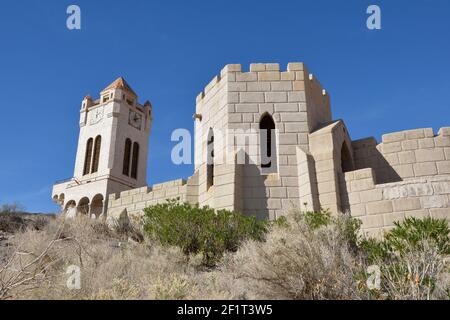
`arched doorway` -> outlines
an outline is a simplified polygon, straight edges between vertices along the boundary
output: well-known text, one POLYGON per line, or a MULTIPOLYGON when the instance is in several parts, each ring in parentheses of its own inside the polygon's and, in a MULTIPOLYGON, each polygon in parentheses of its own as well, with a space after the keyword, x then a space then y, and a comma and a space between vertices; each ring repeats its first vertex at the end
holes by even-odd
POLYGON ((99 194, 98 194, 93 197, 90 208, 90 215, 96 218, 97 218, 103 213, 104 205, 104 199, 103 195, 99 194))
POLYGON ((89 211, 90 207, 89 204, 90 202, 88 198, 86 196, 79 201, 77 209, 77 212, 84 215, 89 215, 89 211))

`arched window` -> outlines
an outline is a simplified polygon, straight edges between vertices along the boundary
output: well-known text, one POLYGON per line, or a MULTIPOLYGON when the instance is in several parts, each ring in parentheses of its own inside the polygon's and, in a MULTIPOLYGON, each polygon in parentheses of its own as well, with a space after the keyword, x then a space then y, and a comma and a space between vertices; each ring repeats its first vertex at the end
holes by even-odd
POLYGON ((211 127, 208 134, 207 145, 207 189, 214 185, 214 133, 212 128, 211 127))
POLYGON ((124 156, 123 165, 123 174, 127 176, 129 176, 130 166, 130 161, 132 144, 131 140, 127 138, 125 142, 124 156))
POLYGON ((95 140, 94 146, 93 161, 92 165, 92 169, 91 173, 96 173, 98 170, 100 157, 101 145, 101 136, 97 136, 95 140))
POLYGON ((349 148, 348 148, 346 143, 344 142, 342 146, 341 153, 341 168, 343 173, 348 172, 353 170, 353 167, 352 160, 349 148))
POLYGON ((131 178, 136 179, 137 179, 138 172, 139 146, 139 145, 136 141, 133 145, 133 154, 132 161, 131 174, 131 178))
POLYGON ((84 164, 83 175, 86 175, 90 173, 91 164, 92 158, 92 154, 93 140, 91 137, 87 142, 85 156, 85 160, 84 164))
POLYGON ((261 164, 261 168, 265 169, 266 173, 272 173, 277 171, 277 157, 275 129, 275 124, 272 118, 269 114, 265 114, 261 119, 259 124, 260 132, 260 144, 261 164))

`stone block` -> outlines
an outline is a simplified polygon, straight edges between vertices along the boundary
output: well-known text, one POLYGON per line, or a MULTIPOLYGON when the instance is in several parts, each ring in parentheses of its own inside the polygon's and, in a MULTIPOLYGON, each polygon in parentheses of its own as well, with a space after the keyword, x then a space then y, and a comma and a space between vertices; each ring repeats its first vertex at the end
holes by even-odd
POLYGON ((425 150, 421 149, 419 150, 415 150, 416 161, 419 162, 425 162, 440 161, 445 160, 443 149, 429 149, 425 150))
POLYGON ((297 103, 277 103, 273 106, 275 107, 275 112, 296 112, 299 110, 298 105, 297 103))
POLYGON ((274 104, 270 103, 265 103, 263 104, 259 104, 259 113, 262 114, 266 113, 273 114, 274 110, 274 104))
POLYGON ((409 140, 416 139, 420 139, 425 138, 424 131, 423 129, 416 129, 414 130, 408 130, 404 132, 405 134, 405 138, 409 140))
POLYGON ((288 81, 279 81, 275 82, 271 82, 271 90, 274 91, 290 91, 293 89, 292 82, 288 81))
POLYGON ((366 206, 366 210, 369 215, 385 213, 389 213, 393 212, 393 208, 392 201, 388 200, 382 200, 384 201, 380 201, 369 203, 366 206))
POLYGON ((439 136, 434 139, 436 147, 450 147, 450 136, 439 136))
MULTIPOLYGON (((273 198, 286 198, 287 196, 287 189, 284 187, 271 187, 270 190, 270 197, 273 198)), ((296 188, 291 188, 293 192, 293 194, 298 194, 298 189, 296 188)))
POLYGON ((297 62, 293 63, 288 63, 287 70, 290 71, 303 71, 304 69, 304 64, 300 62, 297 62))
POLYGON ((402 211, 406 211, 419 209, 421 208, 421 204, 419 198, 405 198, 401 199, 393 200, 394 210, 395 211, 397 212, 402 211))
POLYGON ((430 216, 429 212, 430 211, 421 209, 421 210, 406 211, 405 214, 405 218, 409 218, 412 217, 420 219, 426 218, 430 216))
POLYGON ((445 154, 446 160, 450 160, 450 148, 444 148, 444 152, 445 154))
POLYGON ((389 143, 401 141, 405 139, 405 132, 394 132, 396 133, 391 133, 382 135, 382 142, 385 143, 389 143))
POLYGON ((383 216, 384 226, 393 226, 395 222, 400 222, 404 220, 405 216, 403 212, 395 212, 391 213, 385 214, 383 216))
POLYGON ((251 64, 250 65, 250 72, 257 72, 266 71, 266 65, 263 63, 253 63, 251 64))
POLYGON ((434 193, 440 195, 446 194, 450 194, 450 181, 446 181, 442 182, 436 182, 432 183, 433 189, 434 189, 434 193))
POLYGON ((282 203, 280 199, 268 199, 267 202, 267 207, 270 209, 281 209, 282 207, 282 203))
POLYGON ((406 140, 401 142, 402 147, 402 151, 403 150, 405 151, 418 149, 418 141, 416 140, 406 140))
POLYGON ((372 202, 379 201, 383 200, 383 194, 382 189, 373 189, 371 190, 361 191, 360 196, 361 202, 363 203, 367 203, 372 202))
POLYGON ((413 177, 415 176, 413 168, 413 165, 409 164, 405 165, 397 165, 393 166, 393 168, 398 175, 402 178, 406 178, 413 177))
POLYGON ((265 101, 270 103, 273 102, 287 102, 287 96, 286 92, 266 92, 265 95, 265 101))
POLYGON ((306 122, 307 120, 307 114, 303 112, 298 112, 296 113, 282 113, 281 116, 281 121, 284 122, 306 122))
POLYGON ((261 81, 279 81, 280 79, 280 72, 276 71, 266 71, 262 72, 258 72, 258 80, 261 81))
POLYGON ((288 93, 288 101, 291 102, 306 102, 306 96, 304 91, 293 91, 288 93))
POLYGON ((437 170, 436 163, 434 162, 425 162, 423 163, 418 163, 414 164, 414 172, 416 177, 424 176, 435 175, 437 174, 437 170))
POLYGON ((260 92, 242 92, 239 94, 240 100, 240 102, 243 103, 265 102, 264 97, 264 93, 260 92))
POLYGON ((449 200, 448 196, 444 195, 436 195, 432 196, 426 196, 419 198, 421 199, 422 207, 426 209, 435 208, 445 208, 450 207, 449 200))
POLYGON ((426 139, 422 139, 418 140, 420 150, 421 149, 425 149, 434 148, 435 146, 434 139, 432 138, 424 138, 426 139))
POLYGON ((409 185, 399 187, 399 188, 404 189, 406 189, 408 197, 418 197, 422 196, 431 195, 433 194, 433 189, 431 184, 419 183, 415 183, 417 184, 407 184, 409 185))
POLYGON ((258 76, 256 72, 249 72, 245 73, 237 73, 236 76, 236 81, 243 81, 247 82, 256 81, 258 80, 258 76))
POLYGON ((369 190, 374 188, 374 183, 373 179, 360 179, 362 180, 357 180, 351 181, 351 188, 352 192, 357 191, 362 191, 369 190))
POLYGON ((281 80, 286 81, 291 81, 295 80, 295 72, 287 71, 289 72, 281 72, 281 80))
POLYGON ((229 114, 228 117, 228 121, 231 123, 241 123, 242 121, 242 115, 240 113, 236 113, 234 114, 229 114))
POLYGON ((293 84, 293 90, 296 91, 305 91, 305 85, 304 81, 294 81, 293 84))
POLYGON ((261 92, 270 91, 270 83, 268 82, 248 82, 247 85, 247 91, 252 91, 261 92))
POLYGON ((384 225, 383 215, 376 215, 374 216, 363 216, 359 218, 362 222, 362 226, 364 229, 369 228, 376 228, 383 227, 384 225))
POLYGON ((365 204, 353 204, 355 205, 351 205, 351 209, 350 209, 352 218, 353 217, 359 217, 364 216, 366 215, 366 211, 365 204))
POLYGON ((393 142, 387 143, 383 142, 382 149, 383 153, 386 154, 392 153, 394 152, 398 152, 402 151, 401 142, 393 142))
POLYGON ((246 104, 236 104, 235 106, 236 112, 247 113, 258 113, 259 109, 258 104, 244 103, 246 104))
POLYGON ((441 162, 437 162, 438 174, 450 174, 450 161, 443 161, 441 162))
POLYGON ((406 151, 398 153, 399 164, 411 164, 416 162, 415 155, 414 151, 406 151))
POLYGON ((229 82, 228 85, 228 89, 230 92, 234 92, 247 91, 247 83, 245 82, 229 82))
POLYGON ((431 218, 432 217, 438 219, 447 219, 450 223, 450 208, 432 208, 434 209, 430 209, 431 218))

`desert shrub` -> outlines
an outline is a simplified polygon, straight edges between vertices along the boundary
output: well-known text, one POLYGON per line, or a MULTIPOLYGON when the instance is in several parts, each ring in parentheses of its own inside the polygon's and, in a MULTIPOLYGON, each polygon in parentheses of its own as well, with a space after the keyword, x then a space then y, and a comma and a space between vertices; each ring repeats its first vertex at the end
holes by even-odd
POLYGON ((401 222, 397 222, 392 230, 388 232, 382 240, 368 239, 361 241, 361 248, 366 256, 366 263, 379 266, 380 272, 380 288, 365 288, 373 297, 391 299, 439 299, 448 298, 448 291, 450 287, 450 280, 448 276, 448 266, 445 262, 445 256, 450 253, 450 232, 447 221, 430 218, 420 219, 408 218, 401 222))
POLYGON ((345 231, 352 229, 355 223, 349 216, 331 217, 326 211, 305 214, 297 210, 283 220, 282 224, 277 223, 273 224, 265 242, 261 243, 249 241, 234 255, 227 259, 225 269, 231 269, 237 279, 245 280, 247 284, 246 297, 253 299, 359 299, 360 297, 354 278, 359 269, 359 258, 351 249, 348 242, 349 234, 345 231))
POLYGON ((266 222, 258 221, 253 217, 247 217, 238 213, 225 210, 216 211, 207 207, 202 208, 185 203, 181 204, 174 200, 170 200, 163 204, 159 204, 145 209, 144 226, 145 233, 152 239, 156 240, 163 245, 178 246, 187 257, 191 255, 201 253, 203 257, 203 263, 207 266, 214 266, 220 259, 226 251, 236 251, 241 243, 247 239, 252 239, 258 241, 263 240, 266 230, 266 222))
POLYGON ((24 206, 16 202, 17 203, 9 204, 4 204, 0 206, 0 214, 6 214, 19 213, 23 213, 25 210, 24 206))

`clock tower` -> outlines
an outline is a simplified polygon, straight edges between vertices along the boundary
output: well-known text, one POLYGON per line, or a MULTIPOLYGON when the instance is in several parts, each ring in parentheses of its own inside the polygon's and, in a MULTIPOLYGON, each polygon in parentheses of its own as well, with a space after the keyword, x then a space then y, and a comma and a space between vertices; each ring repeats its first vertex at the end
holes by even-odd
POLYGON ((106 200, 109 194, 146 186, 148 145, 148 141, 152 122, 152 106, 148 101, 141 105, 138 101, 138 96, 121 76, 102 91, 99 99, 94 101, 90 96, 86 96, 82 101, 80 113, 80 130, 73 178, 56 183, 53 188, 53 199, 62 206, 64 210, 97 217, 107 212, 106 200))

